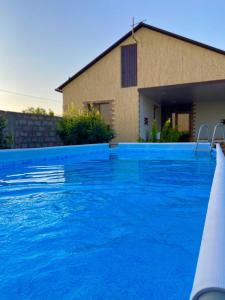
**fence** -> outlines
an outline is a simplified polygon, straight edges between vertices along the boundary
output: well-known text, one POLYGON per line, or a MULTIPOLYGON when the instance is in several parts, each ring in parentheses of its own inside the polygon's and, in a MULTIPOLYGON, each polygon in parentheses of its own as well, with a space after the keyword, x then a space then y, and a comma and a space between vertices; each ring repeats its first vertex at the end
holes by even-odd
POLYGON ((21 113, 4 111, 0 111, 0 116, 2 116, 6 119, 7 123, 5 130, 5 134, 12 137, 12 148, 30 148, 43 147, 63 145, 57 133, 57 123, 60 119, 60 117, 54 117, 50 116, 21 113))

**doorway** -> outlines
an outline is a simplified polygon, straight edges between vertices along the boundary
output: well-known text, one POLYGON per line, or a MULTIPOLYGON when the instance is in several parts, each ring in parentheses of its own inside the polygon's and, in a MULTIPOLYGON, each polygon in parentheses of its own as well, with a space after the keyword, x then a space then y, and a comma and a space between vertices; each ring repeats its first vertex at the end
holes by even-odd
POLYGON ((192 137, 192 105, 193 104, 190 103, 186 104, 163 104, 162 107, 162 127, 169 118, 171 122, 171 126, 178 129, 178 131, 182 132, 181 142, 182 141, 190 141, 192 137))

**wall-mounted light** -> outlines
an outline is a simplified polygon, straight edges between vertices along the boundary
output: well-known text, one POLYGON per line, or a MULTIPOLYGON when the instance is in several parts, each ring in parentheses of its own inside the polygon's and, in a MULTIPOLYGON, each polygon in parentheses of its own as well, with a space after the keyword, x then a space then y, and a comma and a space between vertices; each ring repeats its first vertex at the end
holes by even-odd
POLYGON ((144 125, 148 125, 149 124, 149 120, 148 117, 145 117, 144 120, 144 125))

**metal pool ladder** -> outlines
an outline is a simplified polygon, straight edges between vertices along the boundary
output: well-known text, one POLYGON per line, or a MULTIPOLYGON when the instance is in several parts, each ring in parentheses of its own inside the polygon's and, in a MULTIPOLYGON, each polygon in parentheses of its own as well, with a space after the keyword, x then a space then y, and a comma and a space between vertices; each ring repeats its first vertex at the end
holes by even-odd
MULTIPOLYGON (((199 143, 210 143, 210 133, 209 126, 206 124, 202 124, 199 129, 197 139, 196 145, 195 152, 198 151, 199 143), (201 139, 201 135, 204 129, 206 129, 207 135, 207 139, 201 139)), ((211 151, 211 147, 210 146, 209 152, 211 151)))
POLYGON ((213 148, 213 147, 215 143, 225 143, 225 131, 224 124, 222 123, 217 123, 214 128, 211 144, 210 149, 211 152, 213 148), (222 130, 221 131, 222 137, 221 135, 222 139, 216 139, 216 134, 218 129, 222 130))

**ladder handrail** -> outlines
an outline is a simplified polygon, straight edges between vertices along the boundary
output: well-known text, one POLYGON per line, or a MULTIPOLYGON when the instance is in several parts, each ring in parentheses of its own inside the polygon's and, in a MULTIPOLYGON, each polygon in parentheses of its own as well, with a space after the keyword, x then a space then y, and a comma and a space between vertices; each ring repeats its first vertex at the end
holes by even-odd
POLYGON ((218 128, 221 128, 222 136, 222 140, 218 141, 221 142, 225 142, 225 128, 223 123, 220 122, 218 123, 214 126, 214 128, 211 144, 211 152, 215 143, 215 139, 216 133, 218 128))
POLYGON ((207 136, 208 136, 207 140, 210 144, 210 131, 209 126, 205 123, 201 125, 199 129, 197 138, 195 151, 197 151, 198 146, 200 141, 201 141, 200 136, 201 138, 201 134, 204 128, 206 128, 207 136))

